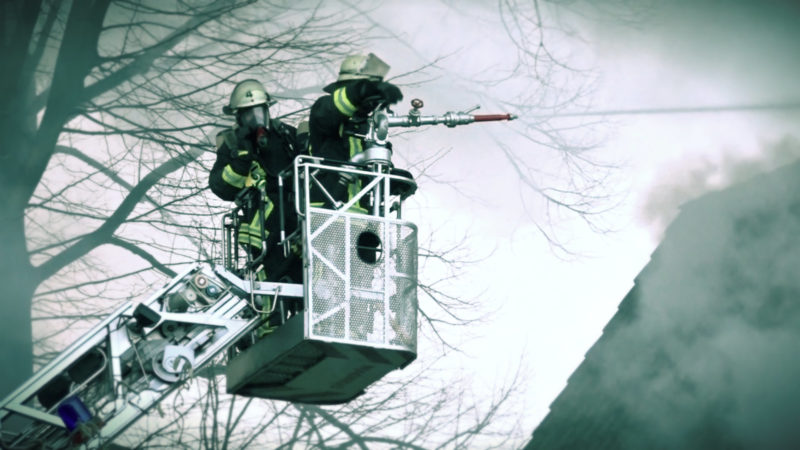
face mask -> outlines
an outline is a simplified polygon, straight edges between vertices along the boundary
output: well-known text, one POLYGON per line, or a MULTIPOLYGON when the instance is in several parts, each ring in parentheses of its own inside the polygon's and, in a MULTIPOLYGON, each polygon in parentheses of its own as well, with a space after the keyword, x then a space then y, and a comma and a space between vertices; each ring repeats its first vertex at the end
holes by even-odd
POLYGON ((268 121, 268 111, 266 106, 261 105, 241 110, 239 116, 240 126, 247 128, 249 130, 255 130, 261 127, 266 129, 268 121))

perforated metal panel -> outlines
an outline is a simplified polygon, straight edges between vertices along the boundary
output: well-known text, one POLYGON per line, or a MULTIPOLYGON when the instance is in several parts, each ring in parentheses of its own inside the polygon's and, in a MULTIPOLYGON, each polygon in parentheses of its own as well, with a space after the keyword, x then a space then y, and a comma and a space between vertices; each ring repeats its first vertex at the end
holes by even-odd
POLYGON ((416 351, 417 307, 417 251, 416 228, 410 223, 366 215, 345 213, 313 208, 308 214, 309 234, 307 278, 309 309, 309 335, 343 342, 360 343, 400 348, 416 351))

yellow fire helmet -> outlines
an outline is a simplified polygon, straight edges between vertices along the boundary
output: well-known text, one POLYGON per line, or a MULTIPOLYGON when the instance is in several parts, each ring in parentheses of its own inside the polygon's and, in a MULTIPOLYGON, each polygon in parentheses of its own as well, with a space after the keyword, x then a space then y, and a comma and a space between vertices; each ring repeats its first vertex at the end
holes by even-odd
POLYGON ((363 79, 368 79, 381 82, 388 72, 390 68, 388 64, 372 53, 366 55, 360 54, 351 55, 346 57, 340 66, 339 75, 336 82, 330 84, 323 89, 327 92, 332 92, 341 82, 350 80, 363 79))
POLYGON ((235 114, 238 109, 261 105, 267 105, 267 107, 274 104, 262 84, 258 81, 254 79, 248 79, 238 83, 235 87, 231 95, 229 105, 223 106, 223 113, 230 115, 235 114))

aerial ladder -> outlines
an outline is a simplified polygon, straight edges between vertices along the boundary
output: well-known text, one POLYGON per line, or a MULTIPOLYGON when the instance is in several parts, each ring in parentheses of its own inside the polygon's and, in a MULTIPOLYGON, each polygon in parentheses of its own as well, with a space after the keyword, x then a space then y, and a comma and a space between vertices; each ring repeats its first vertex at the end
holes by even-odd
POLYGON ((228 394, 314 404, 340 404, 354 399, 389 372, 408 366, 417 356, 417 227, 402 218, 402 204, 418 187, 409 172, 393 167, 391 145, 387 142, 389 128, 442 124, 452 127, 477 121, 512 120, 513 114, 475 115, 465 112, 449 112, 440 116, 421 115, 422 101, 415 99, 407 116, 396 116, 386 105, 379 105, 369 116, 364 150, 347 162, 300 155, 279 177, 280 200, 285 190, 292 190, 293 204, 278 203, 281 219, 292 213, 298 218, 296 230, 286 229, 282 220, 280 244, 286 257, 299 248, 304 283, 256 281, 253 274, 265 256, 240 256, 235 234, 240 205, 222 219, 223 237, 222 264, 197 263, 179 274, 145 300, 124 303, 60 353, 0 402, 0 447, 5 448, 100 448, 107 445, 176 389, 209 366, 224 367, 228 394), (325 173, 336 173, 351 180, 359 180, 359 190, 347 202, 335 201, 318 178, 325 173), (269 335, 256 340, 254 329, 276 316, 281 324, 269 335), (330 199, 335 207, 321 207, 311 203, 313 189, 330 199))

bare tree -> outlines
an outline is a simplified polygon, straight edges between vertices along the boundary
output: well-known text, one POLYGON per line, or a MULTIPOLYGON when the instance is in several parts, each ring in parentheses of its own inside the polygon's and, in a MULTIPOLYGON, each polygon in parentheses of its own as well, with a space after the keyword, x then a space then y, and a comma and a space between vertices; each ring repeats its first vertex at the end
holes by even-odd
MULTIPOLYGON (((301 2, 290 8, 280 3, 233 0, 217 2, 105 0, 74 2, 16 0, 3 4, 5 33, 0 38, 11 63, 1 76, 10 88, 2 91, 2 135, 11 141, 2 149, 4 195, 0 223, 0 235, 8 250, 0 266, 0 279, 8 289, 0 311, 3 345, 0 363, 20 369, 0 383, 0 396, 28 376, 31 365, 31 297, 40 341, 39 355, 46 360, 92 319, 101 316, 124 299, 140 297, 155 283, 175 274, 175 267, 194 261, 215 259, 216 221, 225 206, 203 192, 213 153, 210 139, 221 124, 219 110, 235 82, 248 77, 260 78, 281 101, 281 114, 307 107, 306 97, 334 75, 308 68, 335 68, 339 58, 352 49, 351 36, 377 25, 373 21, 352 21, 348 15, 369 13, 360 9, 329 12, 321 3, 301 2), (108 266, 109 254, 131 256, 124 266, 108 266)), ((171 397, 177 419, 128 433, 143 446, 163 445, 193 448, 247 447, 265 438, 259 430, 278 435, 265 441, 279 445, 361 447, 379 444, 401 447, 466 447, 495 430, 493 422, 519 385, 519 379, 496 391, 499 398, 486 404, 468 396, 465 386, 437 380, 423 372, 434 367, 421 364, 413 378, 406 371, 379 389, 342 408, 320 408, 240 399, 222 395, 213 375, 192 382, 198 394, 171 397), (441 428, 456 423, 456 428, 443 433, 441 428), (199 420, 179 420, 199 413, 199 420)), ((421 310, 429 331, 446 344, 439 331, 443 325, 466 325, 481 318, 475 302, 453 296, 439 286, 448 280, 432 280, 420 286, 432 301, 421 310)), ((569 147, 558 130, 534 119, 524 133, 534 144, 561 151, 572 173, 583 174, 583 146, 569 147)), ((543 83, 558 66, 558 59, 543 49, 528 53, 529 42, 520 41, 522 71, 543 83)), ((524 182, 553 203, 560 202, 582 215, 587 212, 543 189, 528 160, 510 151, 506 153, 524 182)), ((470 259, 453 249, 431 249, 422 256, 457 270, 470 259)), ((523 7, 500 2, 502 16, 510 20, 509 35, 542 26, 541 19, 522 23, 508 9, 523 7)), ((521 110, 542 99, 499 103, 521 110)), ((576 101, 582 94, 559 98, 559 105, 576 101)), ((508 426, 496 432, 507 436, 508 426)))
MULTIPOLYGON (((68 292, 62 282, 76 273, 83 258, 111 245, 142 258, 144 266, 172 276, 171 265, 204 256, 207 248, 177 238, 168 243, 148 238, 153 229, 175 233, 189 227, 202 230, 195 241, 209 238, 208 222, 215 212, 200 193, 205 185, 205 161, 195 161, 202 152, 210 152, 209 137, 219 120, 217 109, 233 84, 244 76, 267 78, 278 86, 292 84, 300 69, 335 58, 348 50, 344 16, 322 16, 316 5, 291 9, 269 3, 237 0, 218 2, 149 2, 121 1, 65 2, 45 0, 38 2, 18 1, 4 2, 2 45, 12 64, 2 75, 5 87, 2 94, 3 165, 0 234, 6 249, 0 268, 0 281, 8 288, 0 313, 3 345, 0 360, 8 367, 17 367, 12 376, 3 378, 0 392, 7 392, 31 372, 31 298, 38 287, 51 294, 39 307, 48 312, 64 307, 61 300, 84 297, 79 290, 99 281, 91 275, 71 278, 76 287, 68 292)), ((77 316, 87 311, 82 304, 70 313, 77 316)), ((123 277, 124 271, 114 267, 112 277, 123 277)), ((94 291, 89 294, 103 297, 104 291, 94 291)), ((140 266, 129 275, 141 274, 140 266)))

